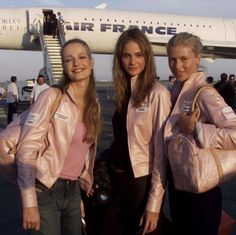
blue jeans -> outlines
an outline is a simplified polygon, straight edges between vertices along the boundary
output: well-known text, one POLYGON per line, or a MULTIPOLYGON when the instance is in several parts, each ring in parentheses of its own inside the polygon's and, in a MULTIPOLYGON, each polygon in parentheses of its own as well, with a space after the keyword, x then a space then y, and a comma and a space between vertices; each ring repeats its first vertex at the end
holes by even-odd
POLYGON ((81 226, 81 216, 80 205, 81 197, 79 185, 78 181, 74 181, 61 179, 58 179, 52 188, 48 189, 48 188, 38 181, 36 181, 36 189, 39 209, 40 217, 40 231, 29 230, 29 234, 34 235, 82 235, 81 226))

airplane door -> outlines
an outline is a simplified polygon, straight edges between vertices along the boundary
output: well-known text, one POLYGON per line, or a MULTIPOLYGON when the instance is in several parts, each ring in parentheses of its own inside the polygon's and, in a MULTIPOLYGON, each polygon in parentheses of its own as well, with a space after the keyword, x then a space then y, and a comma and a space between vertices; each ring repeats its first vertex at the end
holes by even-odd
POLYGON ((29 31, 34 34, 34 33, 38 32, 39 28, 38 29, 38 24, 39 20, 43 25, 43 13, 41 8, 30 8, 28 11, 28 17, 29 27, 29 31))
POLYGON ((235 41, 236 35, 234 34, 236 34, 235 30, 235 26, 234 22, 230 21, 224 21, 225 31, 225 40, 228 41, 235 41))

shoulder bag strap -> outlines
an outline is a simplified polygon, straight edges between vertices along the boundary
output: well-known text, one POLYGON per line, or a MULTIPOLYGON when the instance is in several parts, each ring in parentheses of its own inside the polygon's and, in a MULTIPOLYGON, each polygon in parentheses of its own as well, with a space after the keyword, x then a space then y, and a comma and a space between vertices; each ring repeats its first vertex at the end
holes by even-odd
POLYGON ((57 109, 60 103, 62 96, 61 90, 57 88, 54 88, 57 94, 57 96, 51 108, 51 115, 50 120, 51 120, 56 112, 57 109))
POLYGON ((204 86, 200 86, 197 90, 193 98, 192 102, 191 111, 193 112, 195 108, 197 99, 199 95, 202 90, 207 88, 214 89, 212 86, 208 85, 202 85, 204 86))
MULTIPOLYGON (((216 164, 217 169, 219 177, 219 186, 223 181, 223 171, 217 152, 214 150, 216 149, 210 148, 210 151, 213 158, 216 164)), ((197 99, 199 95, 202 90, 207 88, 214 89, 212 86, 208 85, 204 85, 200 87, 199 87, 196 92, 193 98, 191 109, 192 113, 194 111, 197 99)))

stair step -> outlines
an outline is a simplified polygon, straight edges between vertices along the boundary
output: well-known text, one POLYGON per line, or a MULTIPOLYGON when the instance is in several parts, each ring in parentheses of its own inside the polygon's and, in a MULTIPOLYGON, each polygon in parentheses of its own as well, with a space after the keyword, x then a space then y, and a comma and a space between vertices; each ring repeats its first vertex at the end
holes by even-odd
POLYGON ((49 55, 49 57, 51 61, 62 62, 61 57, 54 57, 57 55, 53 54, 55 55, 49 55))
POLYGON ((61 75, 62 73, 63 75, 63 70, 57 70, 56 68, 52 68, 52 71, 54 75, 57 74, 61 75))
POLYGON ((55 64, 62 65, 62 64, 61 60, 51 60, 53 59, 50 60, 51 64, 55 64))
POLYGON ((62 63, 56 63, 53 61, 51 61, 51 65, 56 66, 61 66, 62 68, 62 63))
POLYGON ((57 70, 56 68, 52 68, 53 73, 56 74, 62 74, 63 72, 63 70, 57 70))
POLYGON ((51 51, 48 53, 49 57, 52 56, 57 56, 61 54, 59 52, 51 51))
POLYGON ((59 54, 60 50, 58 48, 48 47, 47 46, 48 52, 53 51, 54 52, 58 52, 59 54))

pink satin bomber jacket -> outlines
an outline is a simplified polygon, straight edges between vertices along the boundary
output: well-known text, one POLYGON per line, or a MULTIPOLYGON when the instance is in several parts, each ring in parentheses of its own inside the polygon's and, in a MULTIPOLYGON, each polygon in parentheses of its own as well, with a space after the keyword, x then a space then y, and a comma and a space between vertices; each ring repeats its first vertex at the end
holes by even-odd
MULTIPOLYGON (((152 90, 143 103, 140 108, 134 108, 132 105, 132 101, 131 99, 128 106, 126 126, 127 124, 128 143, 131 165, 135 178, 151 174, 151 186, 146 207, 146 210, 159 213, 166 184, 166 159, 164 155, 163 131, 165 122, 169 114, 171 105, 169 91, 162 85, 158 82, 156 82, 152 90)), ((136 77, 131 79, 131 90, 135 85, 136 77)))
MULTIPOLYGON (((199 95, 197 100, 197 104, 199 108, 200 112, 200 116, 199 125, 197 129, 197 138, 200 143, 202 148, 215 148, 227 150, 228 149, 236 149, 236 116, 232 108, 227 105, 224 100, 219 94, 215 88, 211 87, 203 90, 199 95)), ((197 89, 202 86, 208 84, 205 80, 205 72, 196 72, 186 81, 181 90, 181 83, 177 81, 175 83, 172 95, 172 100, 176 102, 170 116, 167 121, 164 133, 165 144, 168 145, 168 139, 182 131, 178 127, 177 122, 180 114, 184 108, 186 101, 192 101, 194 95, 197 89)))
MULTIPOLYGON (((36 178, 49 188, 53 186, 61 171, 72 139, 74 135, 75 128, 79 115, 79 111, 72 98, 70 88, 66 94, 63 94, 61 101, 55 114, 50 122, 50 110, 56 98, 56 94, 55 89, 49 88, 42 93, 32 107, 22 130, 20 139, 17 150, 16 159, 18 170, 18 183, 21 193, 23 208, 32 207, 37 207, 37 200, 35 186, 35 178, 36 178)), ((81 189, 87 192, 91 189, 93 180, 93 168, 96 151, 96 143, 92 143, 89 148, 84 168, 79 179, 81 189)))

